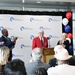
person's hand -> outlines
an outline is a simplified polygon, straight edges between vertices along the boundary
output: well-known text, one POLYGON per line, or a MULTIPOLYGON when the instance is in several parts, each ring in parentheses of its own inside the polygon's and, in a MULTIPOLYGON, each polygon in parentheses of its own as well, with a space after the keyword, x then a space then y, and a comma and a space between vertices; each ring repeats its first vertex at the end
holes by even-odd
POLYGON ((18 38, 19 37, 14 37, 12 41, 12 42, 16 42, 16 41, 18 38))
POLYGON ((61 46, 63 43, 63 41, 61 39, 59 43, 60 43, 61 46))
POLYGON ((61 41, 60 39, 59 44, 62 45, 62 40, 61 41))
POLYGON ((0 45, 3 45, 4 43, 5 42, 0 42, 0 45))

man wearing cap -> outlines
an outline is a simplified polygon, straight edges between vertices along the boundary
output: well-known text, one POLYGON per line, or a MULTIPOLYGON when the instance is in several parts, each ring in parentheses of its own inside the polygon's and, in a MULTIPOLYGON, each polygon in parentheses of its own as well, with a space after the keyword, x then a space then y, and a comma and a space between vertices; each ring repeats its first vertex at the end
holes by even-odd
POLYGON ((25 67, 26 67, 27 75, 37 75, 35 73, 38 68, 43 68, 47 70, 47 69, 51 66, 41 61, 43 52, 43 49, 41 48, 34 48, 34 50, 32 50, 32 59, 33 61, 29 63, 27 63, 25 67))
POLYGON ((44 38, 44 30, 40 30, 38 34, 40 35, 36 37, 32 40, 32 50, 37 47, 42 48, 47 48, 48 46, 48 40, 45 36, 44 38))
POLYGON ((68 64, 68 60, 73 56, 69 55, 67 50, 63 48, 58 48, 58 51, 56 47, 56 52, 54 56, 57 60, 58 66, 50 68, 47 70, 48 75, 75 75, 75 66, 72 66, 68 64))
MULTIPOLYGON (((56 67, 54 66, 59 65, 57 63, 57 59, 55 58, 53 58, 49 60, 49 63, 50 67, 56 67)), ((54 47, 54 50, 55 54, 59 51, 61 51, 59 50, 65 48, 61 45, 58 45, 54 47)))

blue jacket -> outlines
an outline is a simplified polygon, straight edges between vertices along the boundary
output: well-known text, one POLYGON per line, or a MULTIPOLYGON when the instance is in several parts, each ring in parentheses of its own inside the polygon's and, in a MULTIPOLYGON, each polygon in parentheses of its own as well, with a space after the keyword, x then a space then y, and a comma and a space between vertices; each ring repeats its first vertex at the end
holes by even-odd
POLYGON ((8 39, 3 36, 1 36, 0 41, 0 42, 4 42, 5 43, 1 46, 7 46, 11 51, 14 47, 15 45, 14 41, 13 43, 9 37, 8 39))

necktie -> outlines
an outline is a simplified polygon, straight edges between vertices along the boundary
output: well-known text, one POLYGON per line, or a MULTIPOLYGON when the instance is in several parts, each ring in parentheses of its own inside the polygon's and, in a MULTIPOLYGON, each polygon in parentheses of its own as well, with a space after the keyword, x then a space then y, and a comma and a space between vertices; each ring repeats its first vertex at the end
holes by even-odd
POLYGON ((42 37, 41 39, 42 47, 44 45, 42 37))

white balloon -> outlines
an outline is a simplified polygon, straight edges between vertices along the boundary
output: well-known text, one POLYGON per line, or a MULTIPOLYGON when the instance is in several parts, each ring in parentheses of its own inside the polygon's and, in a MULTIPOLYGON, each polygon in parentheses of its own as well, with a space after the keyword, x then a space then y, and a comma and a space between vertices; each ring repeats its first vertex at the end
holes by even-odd
POLYGON ((63 21, 63 25, 66 26, 68 23, 69 22, 67 18, 65 18, 61 21, 63 21))
POLYGON ((67 41, 68 39, 69 43, 71 43, 71 39, 70 38, 66 38, 67 41))

